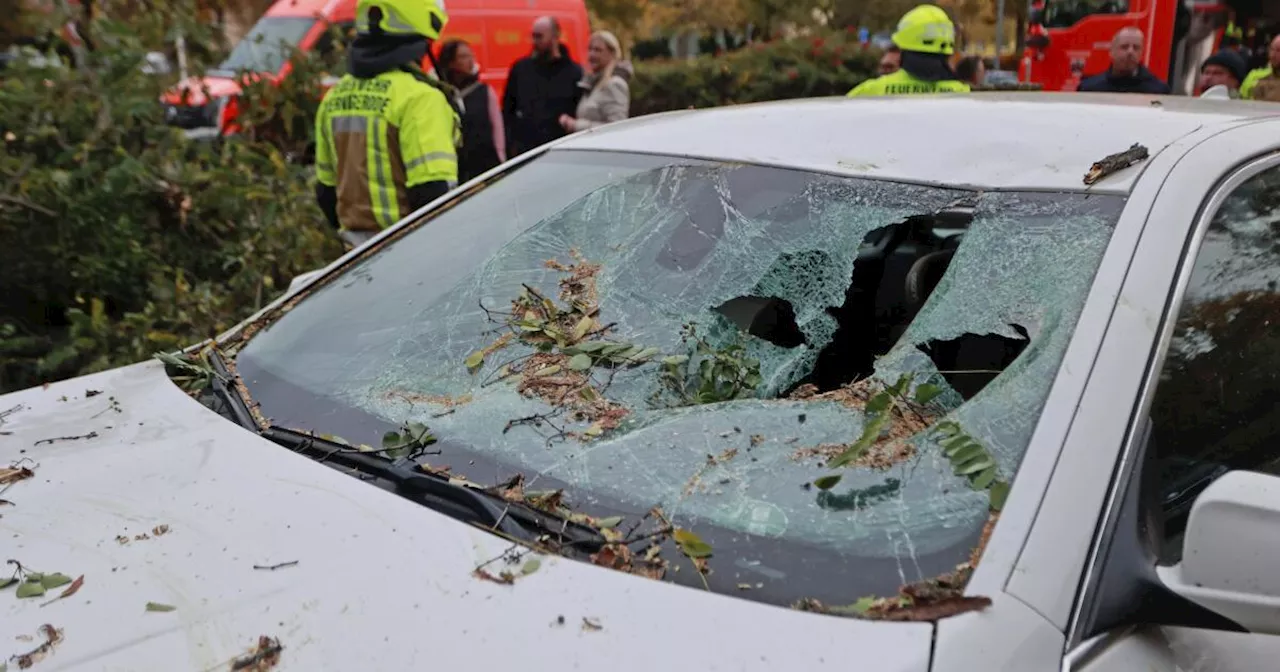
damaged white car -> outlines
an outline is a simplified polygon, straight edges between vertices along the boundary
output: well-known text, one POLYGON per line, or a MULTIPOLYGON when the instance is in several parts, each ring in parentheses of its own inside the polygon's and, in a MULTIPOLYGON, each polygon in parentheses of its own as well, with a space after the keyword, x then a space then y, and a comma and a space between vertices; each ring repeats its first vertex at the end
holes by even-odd
POLYGON ((1200 99, 1021 95, 791 102, 646 117, 569 137, 465 185, 317 274, 228 334, 179 355, 0 397, 0 537, 3 541, 1 656, 38 669, 527 670, 1083 670, 1269 670, 1279 653, 1280 485, 1276 395, 1280 390, 1280 107, 1200 99))

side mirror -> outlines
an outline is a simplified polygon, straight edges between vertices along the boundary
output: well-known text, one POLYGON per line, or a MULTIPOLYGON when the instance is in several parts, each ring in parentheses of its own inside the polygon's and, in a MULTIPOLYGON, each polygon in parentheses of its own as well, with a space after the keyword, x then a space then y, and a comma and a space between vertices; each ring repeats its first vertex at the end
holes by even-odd
POLYGON ((1276 568, 1280 553, 1280 477, 1246 471, 1232 471, 1210 484, 1196 500, 1191 510, 1184 537, 1182 561, 1173 567, 1159 567, 1157 571, 1162 582, 1173 592, 1237 623, 1251 632, 1263 634, 1280 634, 1280 571, 1276 568))

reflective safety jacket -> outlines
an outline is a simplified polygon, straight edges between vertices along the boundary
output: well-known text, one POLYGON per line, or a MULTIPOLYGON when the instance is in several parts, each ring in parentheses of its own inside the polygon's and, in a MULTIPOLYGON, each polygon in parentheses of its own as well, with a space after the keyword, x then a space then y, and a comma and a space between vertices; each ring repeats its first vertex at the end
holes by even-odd
POLYGON ((911 94, 946 93, 966 93, 971 91, 969 84, 956 80, 930 81, 916 78, 906 71, 901 69, 893 73, 865 81, 848 92, 847 97, 911 94))
MULTIPOLYGON (((1256 97, 1255 90, 1259 84, 1268 79, 1272 79, 1274 75, 1272 67, 1264 67, 1250 72, 1241 86, 1240 91, 1242 98, 1250 99, 1273 100, 1280 100, 1280 98, 1256 97)), ((1264 89, 1268 88, 1264 85, 1264 89)))
POLYGON ((316 118, 316 173, 319 183, 336 189, 338 222, 347 231, 377 231, 395 223, 411 212, 407 189, 429 182, 445 182, 454 187, 458 179, 456 147, 460 139, 460 120, 443 92, 420 72, 393 69, 368 79, 346 75, 323 98, 316 118))

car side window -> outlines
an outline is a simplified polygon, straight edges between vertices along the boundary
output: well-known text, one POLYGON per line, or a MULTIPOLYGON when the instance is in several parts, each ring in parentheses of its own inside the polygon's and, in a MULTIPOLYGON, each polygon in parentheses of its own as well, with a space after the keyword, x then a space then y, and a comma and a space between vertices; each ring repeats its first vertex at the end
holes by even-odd
POLYGON ((1215 215, 1195 255, 1190 280, 1177 312, 1171 343, 1159 376, 1150 413, 1154 454, 1159 474, 1161 503, 1165 520, 1164 561, 1176 561, 1182 545, 1178 542, 1195 496, 1225 471, 1240 469, 1280 474, 1280 332, 1280 167, 1273 167, 1253 176, 1229 194, 1215 215))

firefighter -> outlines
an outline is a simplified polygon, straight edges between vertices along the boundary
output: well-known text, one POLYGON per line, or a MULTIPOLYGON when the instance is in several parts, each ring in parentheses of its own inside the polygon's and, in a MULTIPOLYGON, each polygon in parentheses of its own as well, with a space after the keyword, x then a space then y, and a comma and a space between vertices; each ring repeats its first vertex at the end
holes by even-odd
POLYGON ((1270 42, 1268 54, 1268 66, 1250 72, 1243 83, 1240 90, 1241 97, 1248 99, 1280 102, 1280 34, 1270 42))
POLYGON ((348 244, 355 246, 450 190, 457 182, 457 147, 460 137, 460 119, 443 85, 423 71, 421 63, 449 19, 440 0, 357 0, 357 36, 350 49, 349 71, 322 100, 316 119, 316 196, 322 210, 348 244))
POLYGON ((898 71, 863 82, 848 93, 848 97, 879 95, 959 92, 970 92, 970 86, 959 80, 948 62, 954 51, 955 27, 947 13, 936 5, 919 5, 902 17, 891 39, 901 51, 901 67, 898 71))

